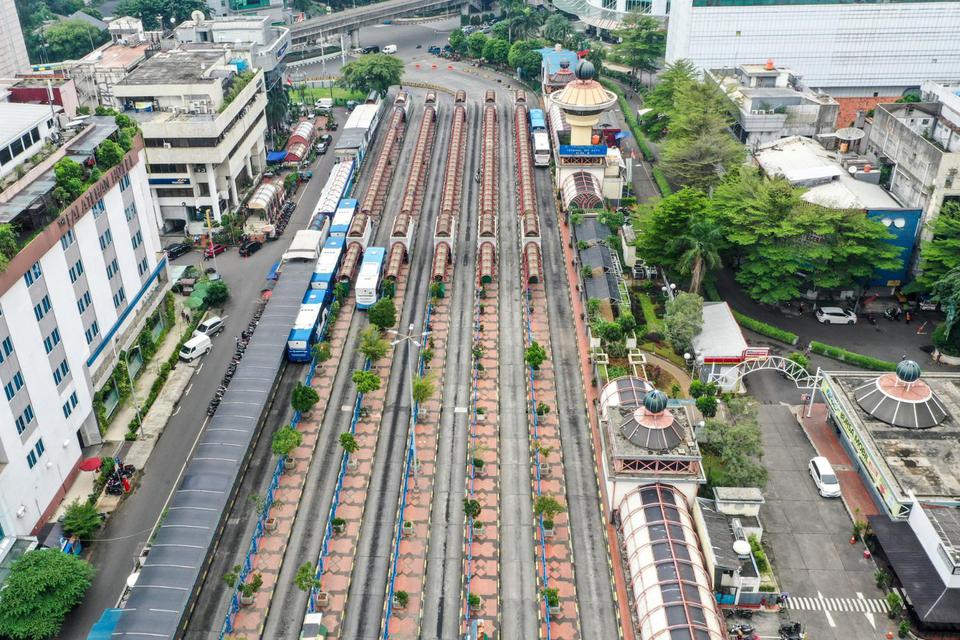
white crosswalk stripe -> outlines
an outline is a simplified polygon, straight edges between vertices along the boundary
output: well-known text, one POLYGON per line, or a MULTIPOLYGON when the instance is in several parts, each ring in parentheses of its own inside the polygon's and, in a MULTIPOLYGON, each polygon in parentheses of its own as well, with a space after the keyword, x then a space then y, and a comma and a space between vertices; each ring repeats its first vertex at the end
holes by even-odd
POLYGON ((787 606, 793 609, 808 611, 814 611, 876 613, 886 613, 888 609, 886 601, 880 598, 847 598, 825 597, 821 598, 815 597, 795 596, 791 594, 787 606))

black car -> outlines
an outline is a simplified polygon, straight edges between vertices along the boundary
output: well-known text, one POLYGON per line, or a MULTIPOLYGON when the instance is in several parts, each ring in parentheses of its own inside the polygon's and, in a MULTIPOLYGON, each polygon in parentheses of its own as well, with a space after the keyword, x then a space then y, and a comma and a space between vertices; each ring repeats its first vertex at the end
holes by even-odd
POLYGON ((175 259, 191 251, 192 247, 184 243, 174 243, 167 246, 164 250, 168 255, 169 260, 175 259))
POLYGON ((242 257, 247 257, 255 253, 262 247, 262 243, 258 241, 254 240, 249 240, 242 243, 239 248, 239 255, 242 257))
POLYGON ((376 45, 364 47, 363 46, 362 51, 363 54, 380 53, 380 47, 376 45))

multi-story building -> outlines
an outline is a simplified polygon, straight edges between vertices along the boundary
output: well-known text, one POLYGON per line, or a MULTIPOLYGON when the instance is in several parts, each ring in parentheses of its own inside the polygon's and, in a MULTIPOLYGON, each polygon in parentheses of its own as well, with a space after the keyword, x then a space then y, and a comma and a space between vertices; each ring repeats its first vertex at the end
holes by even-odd
POLYGON ((960 28, 960 2, 942 2, 931 0, 865 0, 861 2, 830 0, 675 0, 670 3, 666 57, 668 63, 687 58, 700 69, 729 68, 741 64, 771 59, 798 74, 805 86, 832 95, 842 106, 838 126, 849 126, 854 116, 844 105, 849 102, 857 109, 869 110, 878 102, 892 102, 926 80, 960 81, 960 50, 955 46, 956 34, 960 28))
POLYGON ((124 112, 136 119, 142 130, 146 148, 150 185, 167 229, 201 233, 208 213, 215 222, 225 213, 239 206, 244 189, 252 185, 265 166, 266 97, 263 71, 249 69, 243 60, 235 60, 228 49, 215 48, 207 50, 179 50, 157 53, 113 87, 124 112))
MULTIPOLYGON (((0 537, 32 534, 43 524, 74 479, 83 447, 101 441, 94 398, 103 398, 105 413, 120 390, 113 374, 120 352, 136 353, 139 333, 165 318, 154 312, 168 286, 147 174, 142 138, 136 134, 129 149, 115 166, 97 166, 95 151, 108 139, 120 139, 113 117, 91 117, 79 131, 64 131, 67 141, 0 194, 0 224, 12 224, 22 243, 0 274, 0 488, 0 537), (54 166, 66 157, 76 162, 88 184, 74 201, 63 202, 54 166)), ((8 121, 7 109, 15 105, 0 104, 0 122, 8 121)))
POLYGON ((657 16, 666 16, 668 4, 667 0, 553 0, 553 5, 559 10, 576 16, 583 22, 592 27, 602 30, 615 30, 622 27, 624 20, 629 13, 639 11, 657 16))
POLYGON ((186 48, 196 45, 204 46, 208 48, 210 44, 219 44, 229 47, 235 58, 239 57, 245 60, 250 67, 263 70, 268 75, 282 72, 282 61, 290 46, 290 30, 282 26, 274 26, 268 16, 249 15, 185 21, 175 31, 175 39, 179 46, 186 48))
POLYGON ((705 71, 705 79, 719 87, 730 102, 730 109, 736 117, 731 127, 740 142, 751 147, 793 135, 810 137, 833 132, 839 111, 838 103, 828 95, 801 88, 796 74, 790 69, 775 66, 772 61, 765 64, 742 64, 735 68, 713 69, 705 71))
POLYGON ((0 78, 15 76, 19 72, 27 71, 30 66, 27 52, 14 0, 0 0, 0 78))
POLYGON ((66 63, 65 71, 75 82, 80 105, 92 110, 99 106, 117 109, 119 105, 113 95, 113 86, 122 80, 145 60, 150 49, 157 47, 158 43, 149 41, 139 18, 121 17, 110 22, 107 27, 111 35, 111 41, 92 51, 78 61, 66 63))
POLYGON ((903 204, 923 209, 925 222, 929 224, 938 214, 945 200, 960 199, 960 181, 958 175, 960 164, 960 99, 955 92, 960 90, 960 82, 945 83, 925 82, 922 88, 922 103, 881 104, 875 109, 873 119, 866 142, 866 153, 889 172, 889 189, 903 204))
POLYGON ((37 153, 56 130, 56 112, 59 108, 52 111, 50 106, 44 105, 12 103, 0 103, 0 156, 0 184, 3 178, 14 173, 25 162, 37 153))
POLYGON ((75 81, 64 76, 62 72, 52 73, 28 73, 20 74, 6 89, 8 93, 7 101, 15 103, 23 103, 39 105, 55 105, 58 111, 61 107, 65 116, 72 119, 76 116, 79 102, 75 81))

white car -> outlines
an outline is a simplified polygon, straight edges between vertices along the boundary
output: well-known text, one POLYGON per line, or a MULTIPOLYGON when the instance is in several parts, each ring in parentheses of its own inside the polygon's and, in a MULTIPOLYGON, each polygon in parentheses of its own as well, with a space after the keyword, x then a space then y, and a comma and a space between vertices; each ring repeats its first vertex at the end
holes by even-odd
POLYGON ((224 322, 222 318, 218 316, 212 316, 199 323, 193 334, 195 335, 203 335, 212 337, 220 333, 224 330, 224 322))
POLYGON ((811 459, 808 466, 810 474, 813 479, 818 491, 823 498, 840 497, 841 493, 838 479, 828 460, 825 457, 819 456, 811 459))
POLYGON ((857 318, 856 313, 837 307, 819 307, 816 312, 816 317, 819 322, 823 324, 844 324, 851 325, 856 324, 857 318))

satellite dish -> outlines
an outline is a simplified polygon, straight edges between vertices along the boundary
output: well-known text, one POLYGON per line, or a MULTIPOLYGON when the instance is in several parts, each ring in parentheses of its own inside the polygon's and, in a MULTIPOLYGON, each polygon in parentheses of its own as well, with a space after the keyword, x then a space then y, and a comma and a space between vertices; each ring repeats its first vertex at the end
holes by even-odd
POLYGON ((191 18, 195 23, 199 25, 205 18, 205 16, 203 12, 199 10, 196 10, 191 13, 191 18))
POLYGON ((866 135, 863 130, 853 127, 845 127, 836 131, 836 137, 841 140, 850 142, 862 139, 866 135))
POLYGON ((739 556, 749 556, 751 552, 751 548, 749 542, 745 540, 736 540, 733 545, 733 549, 735 553, 739 556))

